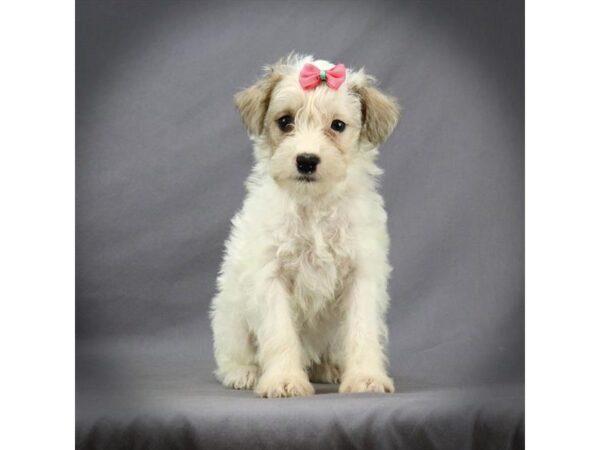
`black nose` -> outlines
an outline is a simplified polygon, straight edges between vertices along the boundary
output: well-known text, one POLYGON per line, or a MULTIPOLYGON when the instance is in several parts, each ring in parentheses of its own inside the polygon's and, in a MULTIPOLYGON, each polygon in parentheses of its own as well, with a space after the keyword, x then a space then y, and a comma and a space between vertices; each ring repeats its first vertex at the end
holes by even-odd
POLYGON ((296 162, 298 171, 303 174, 310 174, 315 172, 316 168, 320 161, 320 159, 317 155, 308 153, 304 153, 297 155, 296 162))

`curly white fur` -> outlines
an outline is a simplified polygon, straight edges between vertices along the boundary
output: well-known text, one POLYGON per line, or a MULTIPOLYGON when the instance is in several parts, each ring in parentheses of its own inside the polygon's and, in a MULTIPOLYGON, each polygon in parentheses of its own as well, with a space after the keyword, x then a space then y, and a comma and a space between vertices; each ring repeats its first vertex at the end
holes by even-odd
POLYGON ((256 163, 247 183, 247 199, 235 217, 218 281, 218 293, 213 300, 211 314, 218 379, 226 386, 238 389, 254 389, 259 396, 278 397, 310 395, 315 391, 309 381, 340 383, 340 392, 393 392, 393 382, 386 372, 385 348, 387 339, 385 315, 388 304, 387 283, 390 270, 387 257, 389 243, 383 199, 377 192, 377 177, 381 172, 375 163, 377 148, 393 130, 398 118, 397 104, 375 88, 373 79, 361 71, 348 71, 346 81, 337 92, 324 85, 305 92, 298 83, 298 74, 305 61, 324 69, 331 67, 331 63, 292 55, 272 66, 267 67, 265 75, 258 83, 237 95, 236 104, 254 142, 256 163), (296 155, 307 152, 318 155, 320 161, 312 183, 298 179, 296 155), (277 127, 277 118, 289 113, 294 119, 293 129, 282 131, 277 127), (329 128, 333 119, 345 121, 346 129, 340 133, 329 128))

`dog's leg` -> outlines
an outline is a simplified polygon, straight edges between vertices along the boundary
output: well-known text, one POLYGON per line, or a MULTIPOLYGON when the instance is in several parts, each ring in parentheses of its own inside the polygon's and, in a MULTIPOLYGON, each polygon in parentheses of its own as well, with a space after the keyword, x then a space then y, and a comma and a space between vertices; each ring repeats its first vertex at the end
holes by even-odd
POLYGON ((309 377, 312 382, 321 383, 326 383, 339 384, 340 380, 340 371, 338 366, 329 360, 325 359, 318 364, 313 364, 309 371, 309 377))
POLYGON ((342 333, 343 357, 343 371, 339 392, 394 392, 393 380, 386 374, 386 359, 384 351, 384 347, 387 331, 384 319, 385 307, 387 303, 387 294, 381 286, 385 286, 385 280, 378 280, 377 276, 357 274, 346 291, 343 300, 347 309, 342 333))
POLYGON ((212 325, 214 337, 214 345, 217 368, 214 375, 227 387, 238 389, 254 389, 258 375, 258 368, 256 364, 256 348, 246 322, 239 310, 226 304, 224 296, 222 292, 215 300, 215 307, 212 317, 212 325))
POLYGON ((281 281, 276 277, 264 277, 259 287, 257 302, 259 320, 257 324, 258 358, 262 373, 255 390, 258 395, 264 397, 281 397, 304 396, 313 394, 314 390, 303 367, 303 350, 292 319, 289 300, 289 295, 281 281))

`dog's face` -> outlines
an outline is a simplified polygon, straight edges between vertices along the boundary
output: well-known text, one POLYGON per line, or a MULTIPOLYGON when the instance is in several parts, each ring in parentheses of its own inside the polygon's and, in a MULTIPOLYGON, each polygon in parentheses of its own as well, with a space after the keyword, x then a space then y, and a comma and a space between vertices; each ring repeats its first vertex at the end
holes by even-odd
POLYGON ((257 142, 257 157, 267 162, 269 174, 282 187, 295 194, 317 196, 331 191, 346 179, 349 168, 360 161, 362 152, 368 152, 383 142, 390 134, 398 119, 398 108, 394 100, 377 90, 373 85, 373 79, 361 72, 347 72, 345 81, 336 91, 323 83, 312 89, 303 89, 299 81, 300 70, 306 62, 310 62, 322 70, 332 68, 332 64, 325 61, 313 61, 309 58, 291 57, 286 61, 267 68, 267 74, 256 84, 236 95, 236 103, 250 134, 257 142))

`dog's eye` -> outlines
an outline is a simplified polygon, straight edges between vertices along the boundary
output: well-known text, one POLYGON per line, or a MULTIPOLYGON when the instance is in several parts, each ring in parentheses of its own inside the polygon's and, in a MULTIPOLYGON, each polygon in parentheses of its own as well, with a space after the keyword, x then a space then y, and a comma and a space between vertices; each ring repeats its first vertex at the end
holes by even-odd
POLYGON ((335 119, 331 124, 331 129, 335 130, 334 131, 342 133, 341 132, 345 130, 346 125, 343 121, 335 119))
POLYGON ((293 122, 293 118, 289 115, 285 115, 278 119, 277 120, 278 127, 279 127, 281 131, 287 132, 291 130, 292 128, 293 122))

